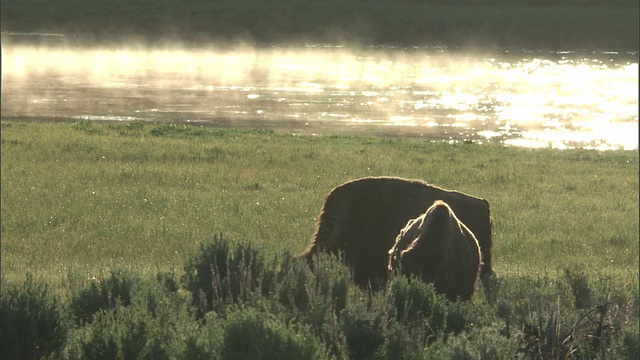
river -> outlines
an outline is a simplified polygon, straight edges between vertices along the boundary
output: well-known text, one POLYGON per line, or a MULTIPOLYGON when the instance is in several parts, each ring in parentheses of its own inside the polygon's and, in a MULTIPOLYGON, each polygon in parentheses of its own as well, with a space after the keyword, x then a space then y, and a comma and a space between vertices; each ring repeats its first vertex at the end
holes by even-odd
POLYGON ((563 149, 579 147, 602 150, 638 148, 638 53, 553 52, 474 49, 364 47, 355 49, 328 45, 268 48, 239 47, 231 49, 210 48, 190 49, 138 48, 134 47, 81 49, 76 47, 22 45, 3 45, 2 52, 2 120, 159 122, 269 129, 296 134, 321 134, 389 136, 456 142, 499 143, 509 146, 544 147, 563 149))

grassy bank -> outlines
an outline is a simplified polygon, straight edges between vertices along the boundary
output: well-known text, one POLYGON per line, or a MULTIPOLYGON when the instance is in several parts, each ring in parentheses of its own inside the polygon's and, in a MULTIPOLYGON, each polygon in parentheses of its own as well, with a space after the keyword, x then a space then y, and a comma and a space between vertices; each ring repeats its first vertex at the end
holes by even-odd
POLYGON ((3 122, 1 139, 2 253, 2 302, 0 312, 0 358, 186 358, 274 358, 344 359, 563 358, 633 359, 638 357, 638 159, 637 151, 533 150, 486 145, 434 143, 373 138, 291 136, 267 131, 246 131, 170 125, 3 122), (314 272, 289 257, 307 246, 324 195, 337 184, 359 177, 377 175, 417 178, 489 199, 495 223, 494 268, 499 274, 490 288, 479 290, 470 304, 450 303, 435 295, 431 286, 398 277, 383 290, 374 294, 352 287, 348 270, 329 258, 314 272))
POLYGON ((542 274, 569 266, 586 266, 592 274, 611 274, 622 279, 634 275, 638 265, 638 153, 634 151, 601 152, 581 150, 556 151, 364 138, 334 137, 301 137, 265 132, 225 130, 166 125, 69 123, 2 123, 2 277, 9 282, 23 278, 26 271, 48 279, 57 286, 65 284, 70 273, 93 275, 101 268, 116 265, 132 266, 145 273, 174 268, 207 237, 221 233, 232 239, 250 240, 262 244, 270 254, 286 250, 297 253, 308 244, 324 195, 340 183, 363 176, 398 176, 419 179, 489 199, 495 223, 495 266, 501 274, 542 274))
MULTIPOLYGON (((496 0, 474 1, 350 1, 208 1, 196 0, 179 2, 167 0, 150 3, 142 0, 128 0, 94 1, 89 6, 85 0, 67 0, 52 2, 36 0, 2 2, 2 32, 36 32, 60 33, 74 36, 54 39, 82 44, 136 42, 146 44, 180 43, 198 45, 245 42, 261 44, 316 43, 333 43, 363 45, 382 44, 409 46, 474 46, 560 50, 582 49, 599 50, 638 50, 638 2, 624 0, 612 2, 580 0, 569 1, 504 1, 496 0)), ((25 37, 13 35, 8 41, 16 41, 25 37)))

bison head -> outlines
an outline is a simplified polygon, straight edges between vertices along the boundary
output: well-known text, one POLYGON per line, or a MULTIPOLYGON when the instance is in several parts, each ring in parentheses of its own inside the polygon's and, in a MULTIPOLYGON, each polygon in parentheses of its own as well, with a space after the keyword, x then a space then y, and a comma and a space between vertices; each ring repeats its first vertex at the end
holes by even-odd
POLYGON ((397 237, 396 242, 389 252, 389 260, 388 269, 392 271, 398 268, 404 275, 417 275, 427 282, 434 282, 437 277, 442 274, 449 261, 449 254, 450 240, 453 235, 457 221, 448 205, 442 201, 438 200, 423 214, 417 218, 410 220, 397 237))

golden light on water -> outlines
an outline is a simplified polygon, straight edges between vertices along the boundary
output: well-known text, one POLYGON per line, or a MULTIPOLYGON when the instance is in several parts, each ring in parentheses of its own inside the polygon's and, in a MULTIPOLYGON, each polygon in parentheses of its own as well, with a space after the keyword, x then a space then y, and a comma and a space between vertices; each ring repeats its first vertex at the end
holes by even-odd
POLYGON ((225 119, 225 124, 286 124, 279 130, 297 132, 339 133, 359 129, 395 136, 411 136, 458 141, 499 142, 509 145, 535 147, 617 149, 638 149, 638 71, 637 54, 628 60, 554 55, 546 59, 525 54, 518 56, 493 55, 485 56, 456 53, 391 49, 295 48, 257 49, 248 48, 187 50, 183 49, 86 49, 16 46, 3 46, 2 87, 3 117, 26 117, 121 121, 218 122, 225 119))

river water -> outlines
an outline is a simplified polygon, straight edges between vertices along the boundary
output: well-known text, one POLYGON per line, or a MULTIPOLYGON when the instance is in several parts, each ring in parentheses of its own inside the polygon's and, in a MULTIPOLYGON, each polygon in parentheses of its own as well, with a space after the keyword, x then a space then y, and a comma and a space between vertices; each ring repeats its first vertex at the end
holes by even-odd
POLYGON ((512 51, 493 51, 470 49, 364 47, 355 49, 321 45, 305 47, 210 49, 91 48, 83 49, 59 46, 5 45, 2 49, 2 120, 130 121, 198 124, 204 126, 227 126, 270 129, 297 134, 365 135, 420 138, 455 142, 470 141, 481 143, 494 142, 512 146, 565 148, 638 149, 638 53, 620 53, 512 51))

